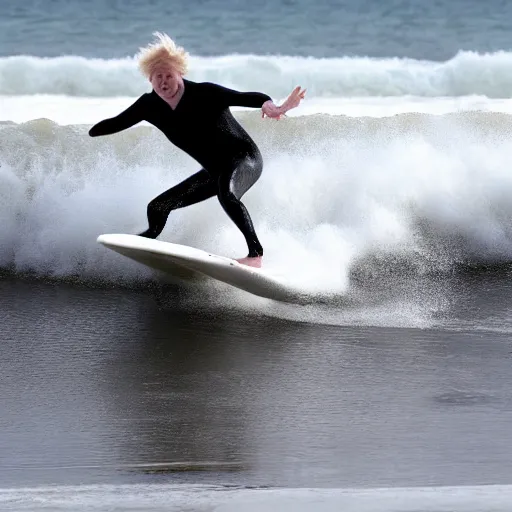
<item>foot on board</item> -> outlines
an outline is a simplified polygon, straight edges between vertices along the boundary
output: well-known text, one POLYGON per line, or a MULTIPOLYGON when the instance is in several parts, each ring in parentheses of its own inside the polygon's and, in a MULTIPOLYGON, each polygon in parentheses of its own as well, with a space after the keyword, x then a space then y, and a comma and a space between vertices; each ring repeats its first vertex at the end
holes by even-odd
POLYGON ((261 268, 262 264, 262 258, 263 257, 260 256, 256 257, 246 257, 238 259, 236 261, 241 264, 257 268, 261 268))

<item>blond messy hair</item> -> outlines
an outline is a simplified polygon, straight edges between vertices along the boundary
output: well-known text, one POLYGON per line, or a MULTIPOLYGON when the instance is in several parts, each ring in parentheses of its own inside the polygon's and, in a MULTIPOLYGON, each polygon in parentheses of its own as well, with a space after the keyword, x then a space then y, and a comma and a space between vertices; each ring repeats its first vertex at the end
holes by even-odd
POLYGON ((144 48, 140 48, 136 57, 138 61, 139 68, 145 77, 150 78, 156 66, 162 64, 166 64, 171 66, 184 76, 188 70, 188 53, 181 47, 177 46, 173 40, 166 33, 156 32, 152 34, 158 39, 144 48))

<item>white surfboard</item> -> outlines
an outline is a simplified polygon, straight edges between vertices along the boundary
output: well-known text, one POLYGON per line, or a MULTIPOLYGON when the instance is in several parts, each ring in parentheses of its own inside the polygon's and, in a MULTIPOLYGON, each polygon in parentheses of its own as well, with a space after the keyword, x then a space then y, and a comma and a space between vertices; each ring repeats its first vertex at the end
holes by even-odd
POLYGON ((145 238, 136 235, 120 234, 103 234, 98 237, 97 241, 110 249, 151 268, 159 270, 184 280, 196 279, 200 277, 207 277, 212 278, 259 296, 279 301, 299 303, 303 302, 306 298, 304 293, 290 285, 284 279, 268 274, 263 270, 240 264, 233 259, 209 253, 199 249, 187 246, 145 238))

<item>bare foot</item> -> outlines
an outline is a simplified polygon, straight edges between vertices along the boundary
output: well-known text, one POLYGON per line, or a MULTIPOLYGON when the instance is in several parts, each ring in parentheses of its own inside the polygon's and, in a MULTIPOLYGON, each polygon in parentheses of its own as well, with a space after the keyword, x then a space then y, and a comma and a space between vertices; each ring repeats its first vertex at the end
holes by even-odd
POLYGON ((260 256, 256 257, 248 257, 237 259, 236 261, 241 264, 253 267, 260 268, 261 268, 262 264, 262 258, 263 257, 260 256))

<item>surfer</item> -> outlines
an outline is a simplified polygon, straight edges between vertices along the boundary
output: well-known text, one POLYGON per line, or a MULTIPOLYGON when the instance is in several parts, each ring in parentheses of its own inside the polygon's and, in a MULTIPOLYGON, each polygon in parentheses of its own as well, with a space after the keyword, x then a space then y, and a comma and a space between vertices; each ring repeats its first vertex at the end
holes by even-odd
POLYGON ((137 57, 140 70, 152 85, 152 92, 144 94, 125 110, 115 117, 103 120, 92 127, 88 133, 92 137, 107 135, 122 131, 142 121, 146 121, 158 128, 172 143, 195 159, 203 167, 199 171, 150 201, 147 208, 148 229, 139 235, 154 239, 160 235, 171 211, 194 204, 216 196, 227 214, 244 235, 248 248, 248 256, 237 260, 246 265, 261 267, 263 248, 257 236, 250 215, 240 198, 251 188, 261 175, 263 167, 262 156, 256 144, 229 111, 230 106, 261 108, 262 116, 279 120, 288 110, 296 107, 305 96, 305 90, 297 86, 280 106, 275 105, 268 95, 258 92, 238 92, 210 82, 197 83, 184 78, 188 68, 188 55, 183 48, 177 46, 168 35, 156 32, 157 41, 139 50, 137 57))

